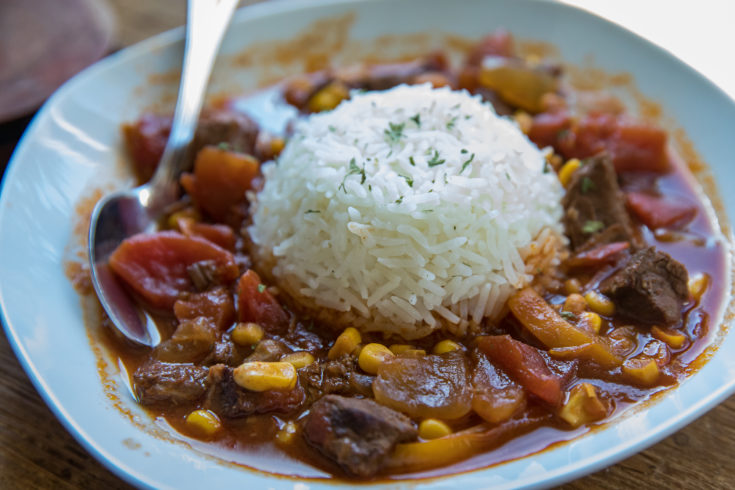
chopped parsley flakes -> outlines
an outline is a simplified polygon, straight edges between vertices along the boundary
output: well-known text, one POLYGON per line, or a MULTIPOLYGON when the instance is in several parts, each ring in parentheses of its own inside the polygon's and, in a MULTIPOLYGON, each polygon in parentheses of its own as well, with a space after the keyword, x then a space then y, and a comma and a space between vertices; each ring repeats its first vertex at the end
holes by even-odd
POLYGON ((399 141, 403 136, 403 131, 406 123, 395 124, 393 123, 389 123, 389 129, 384 130, 386 137, 390 143, 395 143, 399 141))
POLYGON ((589 220, 583 225, 582 230, 585 233, 589 234, 598 232, 604 228, 604 223, 600 221, 594 220, 589 220))
POLYGON ((434 149, 434 152, 431 158, 427 162, 428 166, 430 167, 434 167, 442 164, 445 163, 445 159, 440 159, 439 156, 438 150, 434 149))
MULTIPOLYGON (((461 169, 459 173, 460 174, 470 165, 473 160, 475 156, 475 155, 473 152, 470 157, 464 162, 463 163, 461 169)), ((466 153, 466 150, 463 151, 466 153)))
POLYGON ((583 177, 582 181, 581 182, 581 192, 584 194, 592 190, 595 190, 595 185, 593 181, 588 177, 583 177))
POLYGON ((263 283, 259 284, 258 283, 257 290, 259 293, 263 293, 265 291, 266 287, 263 283))

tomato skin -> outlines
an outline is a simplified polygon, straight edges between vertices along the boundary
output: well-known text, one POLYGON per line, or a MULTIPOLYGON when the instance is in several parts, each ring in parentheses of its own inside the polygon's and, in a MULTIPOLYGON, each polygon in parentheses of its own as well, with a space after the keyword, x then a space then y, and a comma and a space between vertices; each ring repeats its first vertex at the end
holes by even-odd
POLYGON ((697 208, 687 203, 653 196, 639 192, 628 192, 626 195, 626 203, 629 210, 643 223, 651 229, 664 228, 677 228, 682 226, 692 220, 697 212, 697 208))
POLYGON ((222 286, 206 291, 183 296, 175 302, 173 307, 176 318, 181 322, 188 320, 194 320, 201 317, 205 317, 210 322, 220 331, 225 330, 232 325, 235 319, 235 309, 231 292, 222 286))
POLYGON ((195 161, 193 174, 183 174, 181 180, 181 184, 192 197, 195 203, 217 222, 225 221, 233 206, 245 201, 245 192, 251 189, 253 180, 259 172, 259 164, 254 158, 248 155, 218 148, 213 146, 206 146, 198 152, 195 161))
POLYGON ((572 124, 572 120, 568 113, 562 111, 560 112, 548 112, 539 114, 534 117, 532 125, 528 135, 531 140, 540 148, 551 146, 558 150, 562 143, 569 134, 572 124))
POLYGON ((239 321, 257 323, 266 330, 273 333, 285 331, 289 324, 289 317, 271 293, 266 289, 257 273, 252 270, 248 270, 241 277, 238 284, 238 315, 239 321))
POLYGON ((568 259, 565 264, 569 267, 599 267, 606 264, 614 263, 620 256, 623 251, 629 249, 631 243, 627 242, 614 242, 598 246, 592 249, 584 251, 568 259))
POLYGON ((164 231, 150 234, 138 234, 123 241, 110 257, 110 266, 115 273, 147 302, 153 307, 171 309, 181 293, 195 290, 186 268, 197 262, 208 260, 217 263, 219 278, 224 281, 231 281, 237 278, 239 270, 234 257, 231 253, 205 239, 197 237, 189 237, 174 231, 164 231))
POLYGON ((489 358, 493 362, 500 367, 529 392, 550 404, 556 406, 562 402, 562 380, 560 376, 553 373, 538 349, 519 341, 512 339, 508 334, 500 336, 482 336, 477 338, 477 345, 489 358))

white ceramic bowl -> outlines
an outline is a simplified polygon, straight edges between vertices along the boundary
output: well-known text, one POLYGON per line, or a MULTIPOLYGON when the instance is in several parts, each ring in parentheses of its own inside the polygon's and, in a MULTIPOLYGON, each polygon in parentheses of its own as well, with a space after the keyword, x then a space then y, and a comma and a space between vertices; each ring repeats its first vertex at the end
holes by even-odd
MULTIPOLYGON (((85 329, 79 299, 63 272, 63 262, 69 255, 76 204, 95 188, 122 185, 120 122, 133 120, 146 109, 171 99, 176 77, 150 76, 175 70, 180 64, 183 32, 180 28, 122 51, 89 68, 62 87, 39 112, 18 147, 6 172, 0 204, 0 298, 4 325, 13 348, 32 381, 56 415, 85 448, 123 479, 140 486, 188 488, 251 488, 332 487, 328 483, 311 480, 302 482, 252 471, 208 457, 179 442, 156 436, 157 427, 133 402, 120 378, 117 365, 93 344, 98 332, 85 329)), ((249 46, 289 39, 318 19, 342 17, 341 21, 323 24, 319 32, 332 34, 344 27, 352 42, 342 46, 328 36, 318 38, 329 49, 358 49, 380 35, 442 32, 477 38, 502 25, 521 38, 539 39, 556 45, 566 62, 580 63, 592 53, 598 66, 612 72, 632 72, 642 92, 660 101, 666 115, 682 126, 720 184, 735 182, 735 168, 732 164, 732 130, 735 126, 735 103, 697 73, 667 53, 619 27, 583 11, 555 3, 529 0, 469 1, 412 0, 321 0, 265 3, 239 11, 226 38, 214 78, 213 92, 249 90, 264 78, 284 73, 237 54, 249 46)), ((483 470, 420 482, 426 488, 544 486, 575 478, 619 460, 655 442, 699 416, 735 390, 735 335, 724 336, 715 355, 697 373, 653 403, 580 438, 541 453, 483 470)), ((279 470, 279 458, 261 454, 258 464, 279 470)), ((735 192, 724 195, 725 212, 735 215, 735 192)), ((411 48, 408 41, 387 50, 411 48)), ((286 71, 296 72, 303 67, 293 64, 286 71)))

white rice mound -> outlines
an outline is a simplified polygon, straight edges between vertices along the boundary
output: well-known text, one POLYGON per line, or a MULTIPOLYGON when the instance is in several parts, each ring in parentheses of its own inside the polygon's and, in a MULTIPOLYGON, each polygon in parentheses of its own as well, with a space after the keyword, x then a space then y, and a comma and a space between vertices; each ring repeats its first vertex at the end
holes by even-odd
POLYGON ((415 339, 442 327, 461 336, 485 320, 499 317, 511 292, 530 283, 534 275, 556 265, 563 242, 560 226, 562 189, 554 172, 547 170, 544 154, 528 140, 512 120, 497 116, 491 106, 465 92, 421 86, 400 86, 384 92, 355 93, 332 111, 311 116, 295 125, 295 133, 276 162, 263 165, 264 187, 254 200, 252 223, 248 230, 258 268, 283 291, 296 306, 323 321, 415 339))

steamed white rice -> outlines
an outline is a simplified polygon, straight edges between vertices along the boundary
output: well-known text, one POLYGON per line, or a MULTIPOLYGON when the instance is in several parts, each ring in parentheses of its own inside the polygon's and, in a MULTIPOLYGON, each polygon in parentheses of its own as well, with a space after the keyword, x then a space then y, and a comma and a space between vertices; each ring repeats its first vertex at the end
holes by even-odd
POLYGON ((511 120, 497 116, 491 106, 464 92, 420 86, 400 86, 384 92, 356 93, 333 111, 312 116, 296 125, 295 132, 277 162, 264 165, 265 185, 253 204, 253 223, 248 229, 257 260, 268 265, 266 273, 296 304, 319 319, 368 331, 394 333, 409 339, 421 337, 443 326, 460 335, 484 320, 497 317, 511 292, 528 284, 541 269, 553 265, 561 241, 562 189, 554 173, 547 170, 544 155, 531 143, 511 120))

